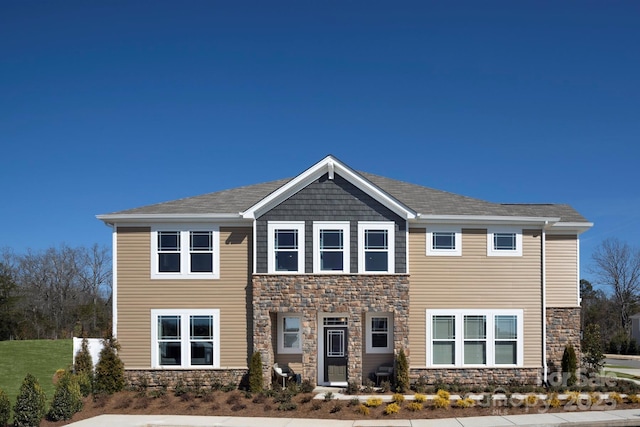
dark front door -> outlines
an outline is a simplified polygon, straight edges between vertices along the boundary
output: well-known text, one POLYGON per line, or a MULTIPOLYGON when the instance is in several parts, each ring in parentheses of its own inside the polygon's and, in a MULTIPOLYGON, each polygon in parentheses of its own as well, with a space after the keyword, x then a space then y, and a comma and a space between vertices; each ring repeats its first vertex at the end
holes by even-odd
POLYGON ((330 383, 339 382, 347 382, 347 327, 325 327, 325 341, 324 345, 325 351, 325 381, 330 383))

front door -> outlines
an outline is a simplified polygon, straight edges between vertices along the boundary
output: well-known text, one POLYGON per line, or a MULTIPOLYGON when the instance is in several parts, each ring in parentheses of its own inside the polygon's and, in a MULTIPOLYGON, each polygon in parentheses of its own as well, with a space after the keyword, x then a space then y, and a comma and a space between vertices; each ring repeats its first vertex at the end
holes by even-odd
POLYGON ((332 383, 340 382, 342 383, 347 382, 347 327, 325 327, 324 345, 325 353, 324 358, 325 382, 332 383))

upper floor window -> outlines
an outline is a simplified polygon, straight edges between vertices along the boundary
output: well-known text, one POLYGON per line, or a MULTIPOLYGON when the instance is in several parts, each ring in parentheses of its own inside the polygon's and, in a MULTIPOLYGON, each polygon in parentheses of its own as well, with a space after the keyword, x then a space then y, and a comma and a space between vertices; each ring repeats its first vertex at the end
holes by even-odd
POLYGON ((166 310, 151 310, 152 324, 152 367, 214 368, 219 366, 219 309, 173 310, 166 310))
POLYGON ((461 231, 461 227, 439 226, 429 226, 427 229, 427 242, 426 251, 427 255, 442 256, 459 256, 462 254, 461 231))
POLYGON ((287 222, 273 221, 268 223, 268 273, 304 273, 304 251, 305 243, 304 222, 287 222))
POLYGON ((392 222, 361 222, 358 224, 359 250, 359 273, 393 273, 395 269, 394 261, 395 257, 394 247, 395 237, 395 224, 392 222))
POLYGON ((487 256, 522 256, 522 229, 506 228, 495 228, 493 229, 488 229, 487 236, 487 256))
POLYGON ((348 273, 350 270, 350 257, 349 253, 350 243, 349 222, 314 222, 313 226, 314 266, 314 273, 348 273))
POLYGON ((151 235, 151 277, 155 279, 211 279, 219 278, 219 227, 208 225, 195 225, 190 227, 180 226, 153 227, 151 235))

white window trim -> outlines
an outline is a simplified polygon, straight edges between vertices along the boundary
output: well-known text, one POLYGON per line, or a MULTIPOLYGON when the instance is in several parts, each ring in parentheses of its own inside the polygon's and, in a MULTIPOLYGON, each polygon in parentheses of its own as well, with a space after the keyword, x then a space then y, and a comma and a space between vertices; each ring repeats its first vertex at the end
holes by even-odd
POLYGON ((268 239, 267 237, 268 245, 268 273, 275 274, 305 274, 305 221, 299 221, 292 222, 284 221, 270 221, 268 224, 268 239), (297 271, 277 271, 275 267, 276 258, 275 255, 275 243, 274 232, 280 229, 294 229, 298 231, 298 267, 297 271))
POLYGON ((152 368, 189 369, 211 369, 220 367, 220 309, 151 309, 151 362, 152 368), (196 365, 191 365, 190 348, 190 325, 189 316, 213 316, 213 363, 211 366, 196 365), (181 336, 181 353, 182 365, 178 365, 164 366, 160 364, 160 358, 158 342, 158 316, 180 316, 181 336))
POLYGON ((361 274, 393 274, 395 271, 395 222, 366 222, 358 222, 358 272, 361 274), (365 271, 365 238, 364 240, 365 230, 387 230, 388 234, 388 271, 365 271))
POLYGON ((367 312, 365 317, 366 325, 366 352, 372 354, 384 354, 393 353, 394 347, 393 343, 394 341, 394 334, 393 313, 387 312, 367 312), (373 347, 372 342, 372 333, 371 322, 372 318, 386 318, 388 327, 388 336, 387 347, 373 347))
POLYGON ((461 227, 439 226, 428 226, 426 236, 426 256, 462 256, 462 248, 461 227), (439 249, 433 248, 433 232, 443 232, 454 233, 454 249, 439 249))
POLYGON ((298 313, 278 313, 277 318, 277 336, 278 354, 301 354, 303 345, 302 322, 302 314, 298 313), (298 339, 300 344, 300 348, 284 348, 284 333, 283 322, 285 317, 290 318, 299 318, 300 329, 298 333, 298 339))
POLYGON ((489 228, 487 231, 487 256, 522 256, 522 229, 518 228, 501 227, 499 228, 489 228), (516 242, 516 250, 496 250, 494 247, 494 233, 511 233, 515 234, 516 242))
POLYGON ((152 226, 151 231, 151 279, 220 279, 220 247, 219 226, 210 224, 169 224, 152 226), (212 231, 213 267, 213 272, 190 272, 190 231, 212 231), (159 272, 158 257, 158 231, 174 231, 180 233, 180 263, 181 271, 176 273, 172 272, 159 272))
POLYGON ((432 309, 426 310, 427 332, 426 346, 427 362, 427 367, 442 368, 447 368, 462 367, 466 368, 483 367, 522 367, 524 362, 524 318, 522 309, 432 309), (486 365, 468 364, 463 364, 463 355, 464 331, 463 320, 465 315, 477 315, 486 316, 487 320, 487 333, 486 340, 487 344, 486 365), (495 317, 501 315, 513 315, 517 317, 517 364, 496 364, 494 351, 495 339, 495 317), (455 316, 455 363, 451 365, 433 363, 433 317, 443 315, 455 316))
POLYGON ((313 222, 313 270, 314 274, 345 274, 350 272, 350 223, 347 221, 335 222, 323 221, 313 222), (338 229, 343 231, 343 270, 321 270, 320 243, 320 230, 334 230, 338 229))

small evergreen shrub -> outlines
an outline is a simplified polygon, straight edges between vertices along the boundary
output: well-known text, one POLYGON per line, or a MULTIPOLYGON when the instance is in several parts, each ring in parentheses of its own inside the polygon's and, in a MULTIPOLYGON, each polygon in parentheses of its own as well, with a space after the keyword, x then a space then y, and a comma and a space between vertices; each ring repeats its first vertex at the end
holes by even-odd
POLYGON ((563 375, 567 375, 567 386, 571 387, 576 384, 577 380, 576 374, 577 366, 577 357, 573 346, 574 345, 570 344, 565 347, 562 358, 561 364, 563 375))
POLYGON ((420 393, 416 393, 414 396, 414 401, 420 403, 424 403, 426 400, 426 395, 420 393))
POLYGON ((31 374, 27 374, 22 384, 14 406, 14 427, 29 427, 38 426, 45 415, 46 411, 46 397, 44 392, 35 377, 31 374))
POLYGON ((390 403, 385 407, 384 414, 387 415, 395 414, 399 412, 400 411, 400 407, 398 404, 394 403, 390 403))
POLYGON ((527 395, 526 396, 523 401, 524 401, 525 405, 530 407, 531 406, 536 406, 538 403, 539 399, 537 395, 532 393, 527 395))
POLYGON ((52 403, 48 415, 49 420, 54 421, 70 420, 73 415, 81 410, 83 405, 82 399, 82 395, 77 378, 72 373, 67 371, 60 378, 56 386, 52 403))
POLYGON ((360 400, 356 397, 350 399, 348 405, 348 406, 352 407, 354 406, 358 406, 360 404, 360 400))
MULTIPOLYGON (((583 364, 589 373, 594 372, 599 372, 603 366, 605 357, 603 353, 603 349, 600 331, 600 325, 596 324, 588 324, 585 329, 582 344, 582 358, 583 364)), ((615 351, 609 351, 612 353, 617 353, 617 347, 614 342, 615 351)))
POLYGON ((640 403, 640 395, 636 394, 629 394, 627 397, 628 401, 632 403, 640 403))
POLYGON ((450 393, 445 390, 439 389, 437 392, 436 396, 433 400, 433 404, 435 408, 448 408, 450 404, 450 393))
POLYGON ((289 411, 297 409, 297 404, 291 401, 287 401, 289 402, 284 402, 280 403, 277 409, 279 411, 289 411))
POLYGON ((365 404, 369 407, 377 407, 381 405, 382 403, 382 399, 380 398, 375 397, 372 397, 368 398, 365 404))
POLYGON ((6 393, 0 388, 0 427, 6 427, 11 414, 11 410, 10 403, 9 399, 6 393))
POLYGON ((359 413, 364 415, 367 416, 370 414, 370 410, 368 406, 364 404, 360 404, 357 410, 359 413))
POLYGON ((109 335, 103 341, 103 347, 100 353, 98 362, 95 369, 94 384, 94 393, 103 394, 112 394, 123 390, 125 385, 124 370, 124 365, 117 353, 120 347, 115 337, 109 335))
POLYGON ((412 402, 407 405, 407 409, 413 412, 420 411, 423 409, 423 404, 418 402, 414 402, 416 401, 412 402))
POLYGON ((85 397, 92 393, 92 386, 94 373, 93 368, 93 360, 88 347, 88 341, 86 337, 83 338, 80 350, 76 354, 74 365, 74 371, 77 376, 82 396, 85 397))
POLYGON ((329 391, 324 394, 324 400, 327 401, 331 401, 334 397, 333 393, 330 391, 329 391))
POLYGON ((316 411, 321 409, 322 407, 322 405, 321 401, 317 400, 314 400, 312 404, 312 410, 316 411))
POLYGON ((388 393, 391 389, 391 384, 390 382, 385 380, 380 383, 380 387, 379 388, 380 393, 388 393))
POLYGON ((619 393, 615 392, 612 392, 608 393, 608 399, 612 401, 616 402, 616 404, 621 404, 623 403, 623 399, 621 395, 619 393))
POLYGON ((342 404, 338 401, 337 400, 330 410, 330 413, 336 413, 341 411, 342 409, 342 404))
POLYGON ((553 393, 547 397, 547 404, 552 408, 559 408, 563 403, 559 398, 558 393, 553 393))
POLYGON ((396 376, 396 381, 395 388, 398 393, 406 393, 410 390, 409 367, 407 358, 403 349, 400 349, 396 361, 396 370, 395 368, 396 376))
POLYGON ((360 387, 356 382, 352 381, 350 383, 349 381, 345 390, 345 394, 350 395, 354 395, 359 393, 360 391, 360 387))
POLYGON ((264 387, 263 367, 262 362, 261 354, 258 352, 254 352, 251 359, 250 363, 249 372, 249 390, 254 393, 258 393, 262 391, 264 387))
POLYGON ((396 393, 392 395, 392 402, 401 405, 403 401, 404 403, 405 398, 404 395, 403 395, 399 393, 396 393))
POLYGON ((475 400, 469 397, 467 397, 462 399, 458 399, 456 402, 456 406, 460 408, 467 408, 471 407, 475 405, 475 400))
POLYGON ((313 384, 312 384, 310 380, 303 380, 300 387, 300 391, 303 393, 312 393, 315 388, 313 384))

